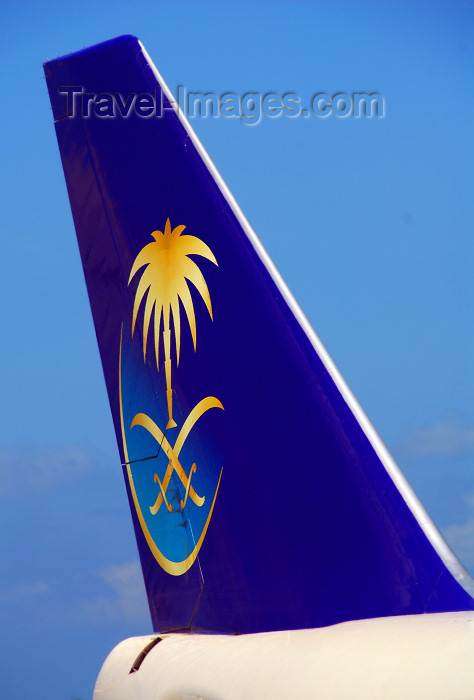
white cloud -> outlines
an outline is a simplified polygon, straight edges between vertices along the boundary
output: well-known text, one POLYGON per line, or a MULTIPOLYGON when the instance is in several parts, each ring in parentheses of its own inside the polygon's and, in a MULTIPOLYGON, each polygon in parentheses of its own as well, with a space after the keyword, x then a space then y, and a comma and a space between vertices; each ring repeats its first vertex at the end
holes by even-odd
POLYGON ((141 568, 138 560, 121 564, 112 564, 98 574, 109 584, 112 593, 108 596, 99 596, 87 602, 85 606, 85 613, 91 616, 95 621, 100 620, 112 621, 122 619, 131 622, 151 622, 141 568))
POLYGON ((72 446, 44 448, 38 450, 21 448, 0 449, 0 497, 19 492, 39 492, 47 490, 62 482, 79 477, 89 471, 92 466, 92 460, 88 451, 84 446, 72 446))
POLYGON ((454 551, 463 565, 474 576, 474 517, 471 518, 461 525, 452 525, 447 527, 444 531, 444 535, 447 542, 454 551))
POLYGON ((48 582, 42 581, 37 581, 35 582, 20 584, 19 589, 22 593, 28 594, 39 595, 49 592, 51 590, 51 586, 48 582))
POLYGON ((101 576, 111 584, 115 588, 121 589, 132 584, 133 587, 139 579, 141 583, 141 568, 138 560, 134 560, 134 561, 120 565, 114 564, 108 566, 105 570, 101 572, 101 576))
POLYGON ((443 529, 443 535, 449 545, 453 550, 463 565, 474 576, 474 493, 466 495, 465 500, 471 508, 471 512, 465 522, 461 524, 451 525, 443 529))
POLYGON ((0 589, 0 602, 12 605, 21 604, 22 606, 26 605, 30 602, 36 605, 39 596, 43 596, 52 590, 52 583, 45 581, 38 580, 38 581, 19 582, 13 586, 11 585, 8 587, 0 589))
POLYGON ((437 457, 460 456, 474 453, 474 426, 467 426, 453 419, 448 419, 443 421, 439 421, 427 427, 414 431, 403 440, 400 447, 404 455, 412 457, 437 457))

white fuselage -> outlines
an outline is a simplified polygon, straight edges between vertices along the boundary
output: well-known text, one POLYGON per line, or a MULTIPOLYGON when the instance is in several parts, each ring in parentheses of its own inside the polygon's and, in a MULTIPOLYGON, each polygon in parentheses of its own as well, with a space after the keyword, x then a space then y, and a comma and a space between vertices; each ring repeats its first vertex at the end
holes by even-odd
POLYGON ((117 645, 105 661, 95 687, 94 700, 188 700, 200 698, 204 700, 235 700, 301 698, 328 700, 474 700, 474 613, 461 612, 393 617, 347 622, 324 628, 274 632, 236 636, 192 634, 168 634, 150 650, 137 671, 129 673, 137 657, 154 636, 130 638, 117 645))

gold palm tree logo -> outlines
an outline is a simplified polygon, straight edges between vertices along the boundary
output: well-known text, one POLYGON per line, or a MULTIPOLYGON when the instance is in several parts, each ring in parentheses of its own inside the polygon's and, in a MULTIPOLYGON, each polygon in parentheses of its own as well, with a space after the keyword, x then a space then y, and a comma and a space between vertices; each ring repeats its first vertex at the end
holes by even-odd
POLYGON ((212 319, 212 309, 208 287, 198 265, 188 256, 198 255, 206 258, 217 265, 217 261, 209 247, 197 237, 190 235, 181 235, 186 226, 180 225, 172 230, 170 220, 167 219, 164 232, 155 231, 151 234, 154 240, 143 248, 136 257, 130 273, 128 285, 139 269, 146 265, 136 291, 133 311, 132 332, 133 338, 138 311, 143 299, 147 294, 143 323, 143 345, 144 361, 146 361, 147 341, 151 319, 154 314, 154 340, 156 363, 159 372, 159 353, 161 320, 163 316, 163 337, 167 393, 168 418, 167 429, 177 426, 172 417, 171 360, 170 345, 170 311, 173 320, 176 348, 176 365, 179 366, 181 332, 180 325, 180 299, 185 310, 193 341, 194 350, 196 350, 196 323, 192 299, 188 285, 188 280, 194 285, 200 294, 212 319))

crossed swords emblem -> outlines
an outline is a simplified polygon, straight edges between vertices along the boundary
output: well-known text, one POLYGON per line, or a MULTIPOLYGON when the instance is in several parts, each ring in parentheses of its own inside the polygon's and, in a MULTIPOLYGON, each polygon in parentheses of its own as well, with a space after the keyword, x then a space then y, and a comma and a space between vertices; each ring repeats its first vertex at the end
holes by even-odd
POLYGON ((204 504, 205 498, 198 495, 191 483, 192 476, 197 470, 196 463, 192 464, 189 475, 187 475, 179 460, 179 455, 190 432, 200 417, 211 408, 219 408, 224 410, 222 403, 215 397, 207 397, 199 402, 192 410, 183 425, 173 447, 171 445, 163 432, 150 417, 143 413, 136 414, 129 428, 139 425, 146 429, 155 439, 168 457, 168 464, 163 479, 159 479, 158 475, 154 473, 154 482, 159 484, 160 491, 154 505, 149 507, 150 511, 153 515, 157 514, 164 502, 167 508, 168 512, 172 513, 172 504, 167 500, 166 493, 171 479, 175 471, 185 490, 185 496, 180 501, 180 508, 184 508, 189 497, 199 507, 204 504))

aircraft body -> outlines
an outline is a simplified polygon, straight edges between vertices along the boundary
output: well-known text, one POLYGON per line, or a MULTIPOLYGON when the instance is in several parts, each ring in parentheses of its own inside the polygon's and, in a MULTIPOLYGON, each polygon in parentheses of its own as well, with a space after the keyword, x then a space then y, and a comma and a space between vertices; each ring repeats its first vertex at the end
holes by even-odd
POLYGON ((126 35, 45 64, 45 72, 125 480, 155 635, 124 640, 107 658, 96 684, 94 698, 250 698, 279 697, 450 698, 460 700, 474 697, 474 617, 473 582, 443 540, 363 412, 287 288, 140 42, 126 35))

